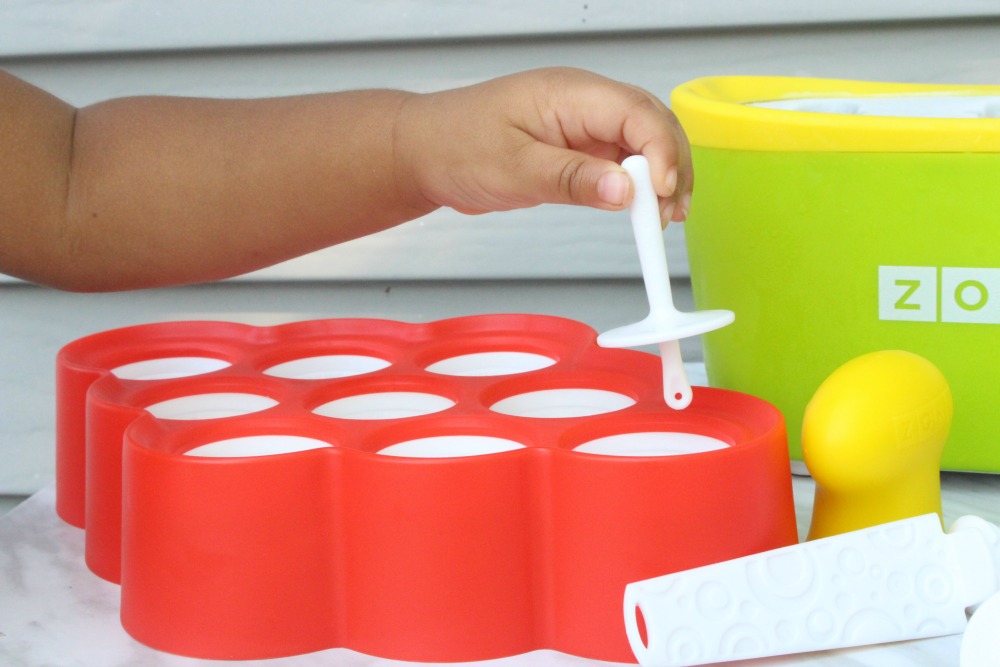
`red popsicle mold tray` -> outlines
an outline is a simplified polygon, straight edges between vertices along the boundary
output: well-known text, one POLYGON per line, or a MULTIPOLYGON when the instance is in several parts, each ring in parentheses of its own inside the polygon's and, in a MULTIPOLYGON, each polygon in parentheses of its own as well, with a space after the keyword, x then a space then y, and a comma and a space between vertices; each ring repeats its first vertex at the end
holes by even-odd
POLYGON ((63 348, 57 359, 57 511, 65 521, 86 529, 86 563, 95 574, 121 585, 121 624, 135 639, 160 650, 203 658, 257 660, 341 646, 381 657, 419 661, 464 661, 502 657, 544 648, 596 659, 634 662, 621 617, 626 583, 795 543, 796 532, 783 418, 770 404, 740 393, 697 387, 690 408, 675 412, 663 403, 659 358, 645 352, 598 348, 591 328, 566 319, 528 315, 486 315, 415 324, 369 319, 318 320, 265 328, 222 322, 159 323, 108 331, 77 340, 63 348))

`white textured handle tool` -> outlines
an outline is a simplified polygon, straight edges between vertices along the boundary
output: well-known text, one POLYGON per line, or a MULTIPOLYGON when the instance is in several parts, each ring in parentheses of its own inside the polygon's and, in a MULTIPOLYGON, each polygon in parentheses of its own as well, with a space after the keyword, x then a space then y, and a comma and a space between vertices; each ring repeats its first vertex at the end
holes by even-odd
POLYGON ((1000 529, 977 517, 962 517, 947 534, 942 531, 938 514, 928 514, 630 584, 625 588, 624 609, 627 636, 638 661, 645 667, 678 667, 963 633, 967 624, 966 609, 984 601, 1000 589, 1000 529))
POLYGON ((644 320, 602 333, 596 341, 603 347, 632 347, 655 344, 660 346, 664 378, 664 397, 667 404, 674 409, 684 409, 692 401, 692 391, 683 367, 678 340, 720 328, 734 321, 734 313, 724 310, 699 311, 687 313, 676 310, 673 301, 656 193, 652 185, 648 163, 645 157, 636 155, 625 159, 622 164, 632 179, 635 191, 630 214, 649 306, 649 314, 644 320))

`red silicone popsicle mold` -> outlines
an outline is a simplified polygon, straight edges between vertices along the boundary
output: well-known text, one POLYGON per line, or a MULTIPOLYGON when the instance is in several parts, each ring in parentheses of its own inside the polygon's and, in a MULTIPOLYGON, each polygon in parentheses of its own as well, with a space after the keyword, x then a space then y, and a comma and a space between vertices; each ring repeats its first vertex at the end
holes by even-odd
POLYGON ((621 616, 624 587, 631 582, 791 544, 796 533, 783 418, 774 407, 749 395, 697 387, 690 408, 676 412, 663 404, 660 360, 645 352, 598 348, 591 328, 566 319, 530 315, 486 315, 415 324, 369 319, 319 320, 265 328, 218 322, 161 323, 114 330, 79 339, 63 348, 57 360, 57 511, 65 521, 86 529, 86 563, 98 576, 121 584, 121 621, 133 638, 160 650, 203 658, 257 660, 341 646, 381 657, 419 661, 464 661, 502 657, 544 648, 600 660, 633 661, 621 616))

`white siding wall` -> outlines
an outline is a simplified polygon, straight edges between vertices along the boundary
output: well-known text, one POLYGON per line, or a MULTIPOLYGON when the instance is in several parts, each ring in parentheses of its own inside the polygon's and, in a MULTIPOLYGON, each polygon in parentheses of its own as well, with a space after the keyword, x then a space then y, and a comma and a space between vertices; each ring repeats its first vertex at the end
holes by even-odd
MULTIPOLYGON (((158 0, 7 0, 0 4, 0 65, 78 105, 116 96, 147 93, 224 96, 268 96, 362 87, 396 87, 429 92, 527 68, 555 64, 580 66, 646 87, 666 98, 673 87, 691 78, 716 74, 762 74, 955 83, 1000 83, 1000 3, 983 0, 813 0, 656 0, 516 0, 472 2, 461 0, 292 0, 158 0)), ((625 216, 555 206, 468 219, 448 211, 254 274, 253 279, 308 281, 282 287, 235 285, 102 297, 71 297, 8 281, 0 285, 0 489, 0 493, 29 493, 52 479, 52 360, 59 345, 87 333, 130 323, 187 317, 224 317, 251 321, 330 316, 369 315, 417 320, 481 312, 520 310, 572 316, 600 329, 642 316, 644 305, 630 230, 625 216)), ((681 226, 672 225, 668 233, 672 269, 682 278, 687 270, 681 226)), ((766 205, 766 193, 752 193, 766 205)))

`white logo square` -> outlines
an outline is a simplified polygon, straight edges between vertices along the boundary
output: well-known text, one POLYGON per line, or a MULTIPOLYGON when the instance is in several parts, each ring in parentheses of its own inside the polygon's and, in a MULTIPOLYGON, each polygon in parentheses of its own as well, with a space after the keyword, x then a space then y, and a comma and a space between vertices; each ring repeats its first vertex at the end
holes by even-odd
POLYGON ((879 266, 878 288, 879 320, 921 321, 926 322, 937 321, 937 268, 921 266, 879 266))
POLYGON ((965 268, 943 267, 941 273, 941 322, 950 322, 994 324, 1000 323, 1000 269, 992 268, 965 268))

